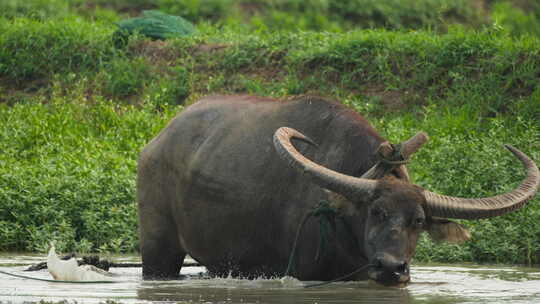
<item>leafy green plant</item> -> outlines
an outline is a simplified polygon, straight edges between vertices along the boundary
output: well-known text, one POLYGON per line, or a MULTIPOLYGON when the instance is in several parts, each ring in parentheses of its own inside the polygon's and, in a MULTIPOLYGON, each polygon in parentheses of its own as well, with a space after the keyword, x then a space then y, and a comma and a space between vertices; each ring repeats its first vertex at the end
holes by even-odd
POLYGON ((169 15, 159 11, 149 10, 147 11, 143 11, 139 17, 131 18, 117 22, 118 28, 113 35, 114 42, 119 47, 127 43, 129 35, 137 34, 154 39, 158 39, 179 38, 191 35, 196 31, 192 23, 179 16, 169 15))
POLYGON ((172 75, 163 78, 156 82, 155 86, 150 93, 150 101, 155 104, 157 108, 166 107, 170 105, 182 105, 191 92, 191 83, 190 74, 187 69, 181 67, 177 67, 172 71, 172 75))
POLYGON ((55 97, 45 106, 38 100, 8 107, 0 104, 0 117, 4 122, 0 128, 0 144, 3 152, 0 156, 0 199, 2 206, 0 213, 0 230, 7 233, 0 233, 0 250, 44 251, 51 240, 57 240, 59 251, 78 249, 86 251, 101 249, 109 251, 130 252, 137 248, 137 232, 134 180, 136 159, 141 146, 159 131, 173 113, 169 111, 157 112, 150 108, 137 109, 131 106, 121 106, 98 99, 93 105, 86 104, 82 95, 67 98, 55 97))

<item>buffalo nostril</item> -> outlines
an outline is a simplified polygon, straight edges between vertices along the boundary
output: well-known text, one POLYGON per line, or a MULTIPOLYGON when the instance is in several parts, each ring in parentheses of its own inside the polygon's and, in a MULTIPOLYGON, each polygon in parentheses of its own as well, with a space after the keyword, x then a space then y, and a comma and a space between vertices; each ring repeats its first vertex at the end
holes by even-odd
POLYGON ((409 271, 408 263, 407 262, 403 262, 399 264, 396 270, 398 270, 396 271, 403 274, 407 274, 409 271))

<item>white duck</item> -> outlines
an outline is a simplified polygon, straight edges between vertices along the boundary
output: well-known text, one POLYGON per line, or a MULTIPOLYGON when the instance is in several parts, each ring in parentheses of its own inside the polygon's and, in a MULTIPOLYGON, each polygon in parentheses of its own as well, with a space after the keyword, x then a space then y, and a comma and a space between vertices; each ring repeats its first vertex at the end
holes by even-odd
POLYGON ((47 261, 47 267, 49 272, 55 280, 68 281, 113 281, 112 274, 108 272, 91 265, 83 265, 79 266, 77 261, 74 257, 68 260, 61 260, 57 255, 55 251, 55 246, 51 242, 51 247, 48 254, 47 261))

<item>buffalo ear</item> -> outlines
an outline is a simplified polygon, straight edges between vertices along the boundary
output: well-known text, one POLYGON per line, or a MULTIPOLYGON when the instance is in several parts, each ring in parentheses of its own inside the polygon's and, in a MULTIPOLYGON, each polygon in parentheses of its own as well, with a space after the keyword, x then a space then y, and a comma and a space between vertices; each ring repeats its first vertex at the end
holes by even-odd
POLYGON ((323 189, 327 196, 327 200, 329 201, 330 206, 334 208, 341 214, 350 216, 355 214, 357 212, 355 207, 354 207, 353 203, 344 196, 338 193, 325 189, 323 189))
POLYGON ((427 221, 427 225, 426 230, 432 239, 437 242, 441 241, 445 241, 451 243, 462 243, 466 241, 470 240, 470 233, 466 228, 459 224, 443 218, 430 217, 427 221))

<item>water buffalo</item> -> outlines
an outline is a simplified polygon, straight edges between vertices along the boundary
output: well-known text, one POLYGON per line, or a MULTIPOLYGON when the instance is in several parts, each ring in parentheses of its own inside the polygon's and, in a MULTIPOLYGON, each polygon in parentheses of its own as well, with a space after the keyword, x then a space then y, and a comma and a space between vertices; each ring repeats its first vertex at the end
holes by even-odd
POLYGON ((140 243, 144 278, 169 278, 178 276, 184 257, 188 254, 205 266, 212 274, 250 277, 283 275, 294 243, 296 232, 304 215, 322 200, 340 208, 331 235, 326 238, 326 254, 320 254, 321 231, 319 221, 308 220, 297 243, 294 268, 291 274, 301 280, 333 280, 367 264, 366 270, 355 274, 350 280, 371 279, 386 285, 400 285, 410 281, 409 266, 420 232, 425 231, 438 240, 461 241, 468 237, 467 230, 446 218, 475 219, 499 216, 520 207, 534 195, 540 180, 538 168, 526 155, 512 147, 507 147, 525 166, 527 174, 520 186, 508 193, 489 198, 465 199, 436 194, 410 183, 401 165, 379 179, 369 179, 364 175, 378 164, 377 151, 385 141, 364 118, 346 106, 320 98, 307 96, 286 100, 280 100, 242 95, 207 97, 188 107, 170 122, 141 152, 138 165, 137 194, 139 213, 140 243))

